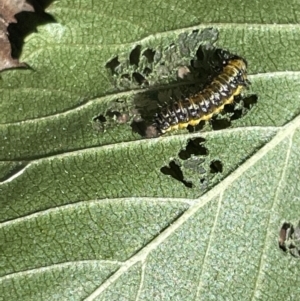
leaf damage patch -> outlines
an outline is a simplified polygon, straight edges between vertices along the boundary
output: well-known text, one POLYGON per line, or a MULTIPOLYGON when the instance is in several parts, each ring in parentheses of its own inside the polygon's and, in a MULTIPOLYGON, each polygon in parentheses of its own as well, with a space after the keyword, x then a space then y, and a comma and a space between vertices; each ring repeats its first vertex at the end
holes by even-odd
POLYGON ((110 104, 106 111, 101 112, 96 116, 94 116, 92 120, 94 129, 101 132, 105 132, 107 128, 113 127, 117 124, 125 124, 129 121, 130 117, 127 108, 126 100, 117 98, 113 101, 110 104))
MULTIPOLYGON (((223 62, 223 57, 219 54, 226 50, 214 46, 218 36, 218 31, 213 28, 207 28, 201 31, 197 30, 189 31, 179 34, 175 40, 165 46, 161 45, 155 46, 148 43, 141 43, 134 45, 130 52, 118 54, 107 62, 105 66, 109 73, 114 87, 114 92, 140 89, 140 93, 134 93, 128 100, 127 116, 133 133, 135 133, 144 138, 157 138, 160 133, 155 123, 155 116, 160 113, 162 108, 169 109, 176 103, 195 95, 210 83, 221 67, 223 62)), ((223 110, 211 118, 208 127, 206 122, 200 121, 198 125, 187 125, 187 131, 192 132, 203 130, 221 130, 231 126, 233 120, 239 119, 246 115, 253 105, 257 104, 257 95, 245 96, 240 95, 234 97, 234 103, 226 104, 223 110)), ((107 116, 107 112, 101 112, 102 116, 107 116)))
POLYGON ((207 49, 211 48, 217 39, 218 35, 218 30, 211 28, 200 31, 195 29, 191 32, 185 32, 178 35, 177 40, 165 47, 161 46, 135 45, 129 54, 125 53, 112 58, 105 66, 113 77, 112 80, 116 90, 121 91, 130 89, 145 88, 154 86, 158 86, 162 84, 168 84, 177 80, 176 76, 182 79, 181 72, 181 67, 189 65, 196 56, 203 55, 202 53, 196 54, 197 50, 201 45, 207 49))
POLYGON ((292 223, 286 222, 284 222, 281 227, 279 234, 278 245, 279 243, 279 248, 285 252, 286 252, 293 256, 293 257, 300 258, 300 221, 295 227, 292 223))
POLYGON ((209 159, 209 152, 205 145, 206 140, 200 137, 199 138, 189 139, 185 148, 181 150, 178 154, 178 158, 171 159, 171 160, 168 166, 164 166, 159 170, 165 175, 170 176, 184 184, 188 188, 199 188, 204 191, 208 190, 217 179, 216 177, 223 172, 223 164, 220 160, 214 159, 209 159))

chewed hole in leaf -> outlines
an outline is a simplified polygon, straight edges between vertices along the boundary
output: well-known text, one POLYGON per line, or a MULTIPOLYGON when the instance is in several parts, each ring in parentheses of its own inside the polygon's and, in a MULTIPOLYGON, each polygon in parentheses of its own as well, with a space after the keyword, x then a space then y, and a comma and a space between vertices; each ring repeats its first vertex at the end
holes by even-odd
POLYGON ((198 178, 200 174, 202 179, 206 179, 207 173, 205 166, 206 158, 205 158, 208 154, 208 149, 204 145, 206 140, 201 137, 197 137, 199 138, 189 139, 185 148, 186 149, 182 149, 178 154, 179 159, 171 160, 169 166, 165 166, 161 168, 161 172, 167 175, 170 175, 177 180, 183 182, 186 186, 191 188, 194 187, 192 180, 184 180, 184 175, 186 172, 190 179, 190 173, 193 174, 192 178, 194 177, 198 178))
POLYGON ((225 106, 225 112, 230 113, 231 113, 230 119, 232 120, 236 120, 241 118, 245 116, 252 108, 257 102, 258 98, 258 96, 254 94, 244 97, 239 97, 235 98, 235 105, 233 106, 225 106))
POLYGON ((93 121, 96 122, 105 123, 107 121, 106 117, 102 114, 99 115, 93 118, 93 121))
POLYGON ((211 125, 213 130, 222 130, 227 128, 231 126, 233 120, 237 120, 243 118, 252 108, 257 102, 258 97, 256 96, 258 95, 252 95, 245 97, 241 96, 235 98, 235 102, 233 104, 229 104, 224 106, 224 111, 219 114, 214 116, 211 120, 211 125))
POLYGON ((248 109, 248 110, 252 108, 253 105, 257 104, 258 96, 254 94, 253 94, 249 96, 244 98, 243 100, 244 106, 244 107, 248 109))
POLYGON ((150 74, 152 71, 150 68, 146 67, 145 67, 143 71, 144 75, 146 76, 150 75, 150 74))
POLYGON ((193 139, 190 139, 185 149, 180 151, 178 155, 180 159, 185 160, 186 160, 192 156, 190 155, 200 156, 204 156, 208 155, 208 151, 206 147, 203 146, 203 143, 205 143, 205 139, 203 138, 197 138, 193 139))
POLYGON ((287 251, 287 248, 285 243, 288 238, 289 238, 291 234, 291 230, 293 233, 293 228, 292 224, 285 222, 282 226, 279 233, 279 237, 278 241, 280 249, 284 250, 282 251, 287 251))
POLYGON ((104 111, 101 112, 92 119, 94 124, 94 128, 97 130, 107 128, 108 125, 112 127, 117 124, 124 124, 128 122, 130 118, 130 114, 129 113, 127 104, 126 99, 122 98, 118 98, 108 104, 110 107, 104 111))
POLYGON ((134 72, 132 75, 135 81, 140 85, 144 84, 148 84, 148 83, 143 75, 137 72, 134 72))
POLYGON ((129 81, 131 80, 131 78, 130 74, 126 73, 124 74, 122 74, 121 78, 124 79, 125 79, 129 81))
POLYGON ((191 182, 184 180, 183 173, 180 166, 173 160, 169 163, 169 166, 165 166, 161 168, 161 172, 166 175, 170 176, 179 181, 183 183, 186 187, 191 188, 193 187, 193 184, 191 182))
POLYGON ((172 167, 176 171, 177 177, 173 176, 176 179, 182 181, 183 179, 187 182, 193 185, 192 187, 200 188, 202 192, 210 188, 221 180, 219 175, 223 173, 223 162, 218 159, 211 159, 208 148, 205 145, 206 141, 207 140, 201 137, 198 137, 187 140, 186 148, 181 149, 178 153, 178 158, 172 159, 169 164, 169 166, 165 166, 160 170, 165 174, 170 174, 170 168, 172 167), (176 166, 174 165, 176 162, 176 166))
POLYGON ((146 57, 149 64, 152 64, 154 61, 155 50, 149 48, 147 49, 143 52, 144 57, 145 56, 146 57))
POLYGON ((116 69, 120 64, 119 59, 118 61, 118 56, 114 57, 113 59, 106 63, 105 67, 108 69, 110 69, 110 70, 112 74, 116 74, 116 69))
POLYGON ((231 120, 226 118, 221 119, 217 119, 214 117, 211 121, 211 125, 213 130, 217 131, 218 130, 222 130, 227 128, 231 126, 231 120))
POLYGON ((297 226, 295 226, 291 223, 287 222, 284 222, 281 227, 278 240, 279 248, 285 252, 287 252, 294 257, 299 258, 300 258, 300 222, 298 222, 297 226))
POLYGON ((221 161, 219 160, 215 160, 211 162, 210 165, 210 171, 212 174, 221 173, 223 172, 223 165, 221 161))
POLYGON ((137 45, 131 52, 129 56, 129 61, 130 65, 135 65, 137 67, 139 65, 141 52, 141 45, 137 45))
POLYGON ((114 119, 118 118, 121 114, 119 111, 109 110, 106 112, 106 116, 107 116, 114 119))
MULTIPOLYGON (((121 119, 126 117, 121 115, 125 115, 127 116, 129 115, 125 113, 122 113, 119 111, 111 109, 108 109, 105 114, 100 114, 97 116, 93 118, 93 121, 103 122, 107 122, 109 118, 110 119, 116 120, 121 119)), ((127 118, 128 119, 130 117, 127 117, 127 118)))
MULTIPOLYGON (((196 30, 182 34, 179 34, 175 41, 163 48, 162 45, 150 47, 145 45, 136 45, 128 54, 124 53, 106 63, 106 67, 111 69, 113 75, 115 75, 114 79, 115 87, 121 90, 127 89, 136 88, 146 83, 151 83, 152 86, 162 82, 165 84, 170 83, 170 78, 174 83, 176 80, 176 70, 181 66, 188 66, 191 59, 195 58, 196 51, 204 45, 211 45, 216 41, 217 35, 217 31, 211 28, 207 28, 202 31, 196 30), (124 75, 129 80, 130 84, 122 82, 120 79, 124 78, 124 75), (137 79, 133 74, 134 72, 139 74, 145 79, 137 79), (125 59, 119 61, 117 57, 121 57, 125 59), (210 33, 202 35, 202 34, 207 31, 210 33)), ((201 75, 205 67, 201 66, 201 75)))
POLYGON ((130 53, 129 58, 129 64, 138 67, 140 61, 141 49, 142 48, 141 45, 137 45, 130 53))
POLYGON ((196 51, 196 56, 198 61, 201 61, 205 59, 205 55, 203 49, 202 48, 198 48, 197 53, 196 51))
POLYGON ((198 125, 194 126, 189 125, 187 128, 187 130, 191 133, 197 132, 202 130, 205 126, 206 122, 205 124, 205 121, 202 120, 198 125))
POLYGON ((99 114, 99 115, 93 118, 93 128, 95 131, 103 133, 105 129, 107 121, 107 119, 104 114, 99 114))

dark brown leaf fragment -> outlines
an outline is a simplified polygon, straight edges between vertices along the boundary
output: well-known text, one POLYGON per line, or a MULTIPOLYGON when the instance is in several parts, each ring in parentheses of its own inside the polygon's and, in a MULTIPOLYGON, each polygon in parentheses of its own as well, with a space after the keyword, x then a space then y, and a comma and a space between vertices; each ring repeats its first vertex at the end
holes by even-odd
POLYGON ((18 59, 13 59, 11 55, 11 47, 10 43, 8 39, 8 35, 7 28, 10 23, 16 23, 15 15, 23 11, 34 11, 33 7, 24 0, 0 0, 0 71, 6 69, 25 66, 25 63, 20 63, 18 59))

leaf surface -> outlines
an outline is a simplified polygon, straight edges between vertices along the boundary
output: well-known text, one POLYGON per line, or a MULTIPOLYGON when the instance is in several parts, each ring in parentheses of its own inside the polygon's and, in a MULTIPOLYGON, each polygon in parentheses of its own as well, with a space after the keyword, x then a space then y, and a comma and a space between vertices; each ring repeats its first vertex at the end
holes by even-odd
POLYGON ((1 73, 0 136, 0 300, 268 300, 295 300, 299 279, 299 260, 278 248, 279 230, 284 222, 298 223, 299 219, 299 196, 298 171, 300 139, 299 64, 299 6, 296 1, 286 1, 284 7, 280 1, 179 1, 75 1, 53 1, 46 10, 57 22, 38 27, 37 31, 26 38, 21 59, 32 68, 25 70, 10 70, 1 73), (154 139, 144 139, 130 127, 139 99, 157 101, 165 92, 150 85, 160 82, 172 82, 174 75, 172 63, 183 58, 169 46, 179 41, 186 60, 190 61, 191 52, 197 50, 196 38, 205 46, 214 36, 217 31, 217 46, 247 58, 252 86, 245 94, 257 96, 257 102, 241 117, 231 121, 231 126, 221 130, 196 131, 192 133, 182 131, 154 139), (170 63, 153 70, 149 89, 118 75, 137 73, 147 65, 145 50, 159 54, 170 63), (124 122, 104 114, 124 111, 130 118, 124 122), (107 66, 115 57, 118 62, 113 75, 107 66), (104 131, 94 117, 109 119, 104 131), (140 50, 139 60, 135 61, 135 51, 140 50))

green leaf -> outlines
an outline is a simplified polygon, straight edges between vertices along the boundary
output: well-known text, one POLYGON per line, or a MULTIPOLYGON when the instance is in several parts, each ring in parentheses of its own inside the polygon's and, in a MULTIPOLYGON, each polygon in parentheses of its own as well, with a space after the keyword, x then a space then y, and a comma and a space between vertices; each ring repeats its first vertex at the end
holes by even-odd
POLYGON ((298 224, 300 211, 298 175, 300 138, 299 63, 299 6, 293 2, 265 1, 167 1, 74 1, 62 0, 52 2, 46 12, 54 17, 55 22, 42 25, 26 38, 20 60, 32 68, 24 70, 9 70, 1 73, 0 136, 0 300, 284 300, 297 300, 300 262, 290 250, 282 251, 278 246, 279 231, 284 223, 298 224), (139 109, 150 116, 157 105, 170 97, 169 93, 187 82, 176 81, 178 68, 191 63, 199 46, 209 50, 212 45, 240 55, 248 60, 251 88, 246 92, 244 107, 218 117, 212 124, 192 133, 185 130, 174 132, 159 138, 145 139, 130 126, 140 121, 139 109), (146 78, 150 87, 131 78, 133 73, 144 74, 147 67, 152 71, 146 78), (214 124, 227 122, 231 116, 231 124, 220 130, 212 130, 214 124), (255 100, 247 107, 247 99, 255 100))

